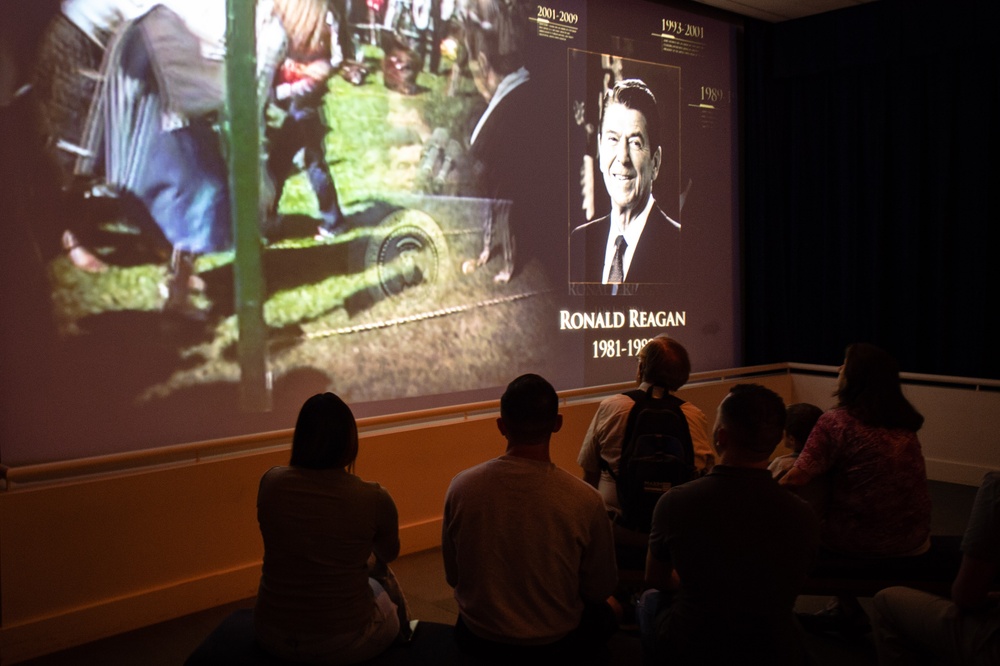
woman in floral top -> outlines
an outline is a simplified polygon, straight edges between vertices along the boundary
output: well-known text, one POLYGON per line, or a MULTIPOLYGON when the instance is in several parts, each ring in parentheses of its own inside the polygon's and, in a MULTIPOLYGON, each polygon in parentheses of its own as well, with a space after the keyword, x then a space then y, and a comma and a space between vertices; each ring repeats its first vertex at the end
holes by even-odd
MULTIPOLYGON (((882 349, 863 342, 849 346, 839 373, 836 407, 820 416, 795 463, 780 483, 793 488, 803 486, 816 479, 826 480, 830 488, 822 521, 820 560, 843 558, 876 558, 917 556, 930 549, 931 502, 927 484, 925 463, 917 433, 923 424, 923 417, 902 394, 897 362, 882 349)), ((867 630, 867 617, 855 598, 843 596, 817 616, 799 617, 806 629, 835 630, 867 630)))

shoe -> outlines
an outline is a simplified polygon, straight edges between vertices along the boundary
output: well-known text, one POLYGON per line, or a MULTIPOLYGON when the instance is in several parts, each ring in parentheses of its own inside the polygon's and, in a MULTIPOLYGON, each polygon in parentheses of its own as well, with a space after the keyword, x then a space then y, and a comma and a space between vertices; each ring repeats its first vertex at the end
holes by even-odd
POLYGON ((317 231, 314 237, 314 240, 321 242, 331 241, 343 233, 344 229, 343 225, 337 225, 331 228, 322 225, 317 227, 317 231))
POLYGON ((106 272, 109 267, 88 249, 81 245, 75 233, 69 230, 65 230, 61 239, 61 244, 69 259, 75 267, 85 272, 94 274, 106 272))
POLYGON ((413 641, 415 633, 420 621, 415 619, 409 621, 408 626, 401 627, 395 642, 402 645, 408 644, 413 641))
POLYGON ((207 321, 208 313, 198 307, 191 301, 192 287, 200 287, 200 291, 204 291, 205 284, 201 278, 194 274, 194 257, 193 253, 174 248, 166 282, 161 287, 161 292, 165 292, 163 311, 166 314, 188 320, 202 322, 207 321))
POLYGON ((368 74, 368 69, 362 63, 353 61, 346 61, 339 67, 339 73, 342 78, 353 85, 358 86, 363 85, 368 74))

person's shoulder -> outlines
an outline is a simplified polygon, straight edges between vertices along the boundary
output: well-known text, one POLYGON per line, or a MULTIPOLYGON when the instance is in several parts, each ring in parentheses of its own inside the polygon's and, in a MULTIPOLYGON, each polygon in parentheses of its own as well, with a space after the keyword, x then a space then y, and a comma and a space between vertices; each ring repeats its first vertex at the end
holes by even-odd
POLYGON ((985 474, 981 483, 981 487, 985 488, 994 489, 1000 493, 1000 471, 990 471, 985 474))
POLYGON ((668 504, 680 505, 689 502, 698 502, 697 498, 701 496, 705 493, 714 493, 719 491, 719 486, 725 485, 725 481, 720 480, 720 476, 709 473, 705 475, 691 480, 679 485, 672 487, 664 496, 663 501, 668 504))
POLYGON ((846 407, 842 407, 838 406, 823 412, 817 420, 817 424, 824 423, 832 423, 855 422, 857 420, 846 407))
POLYGON ((511 106, 522 104, 528 104, 533 102, 535 97, 547 93, 538 83, 535 77, 529 76, 526 80, 510 89, 499 104, 507 104, 511 106))
POLYGON ((710 478, 709 474, 672 487, 660 497, 655 506, 653 521, 662 527, 673 522, 670 517, 698 515, 704 509, 703 505, 706 497, 718 492, 717 481, 710 478))
POLYGON ((301 491, 312 492, 311 488, 314 486, 312 470, 305 469, 289 465, 272 467, 263 474, 259 482, 258 495, 258 500, 283 496, 301 491))
POLYGON ((553 467, 550 479, 560 497, 571 496, 583 504, 592 504, 599 507, 603 510, 604 506, 604 501, 599 491, 579 477, 557 466, 553 467))
POLYGON ((348 474, 347 482, 353 484, 367 492, 376 495, 389 495, 388 490, 376 481, 369 481, 352 474, 348 474))
POLYGON ((578 476, 552 463, 550 474, 556 483, 561 483, 577 491, 582 491, 589 495, 592 492, 600 498, 600 494, 590 485, 578 476))
POLYGON ((622 393, 617 393, 603 399, 599 404, 595 412, 594 417, 595 422, 602 428, 606 428, 610 425, 627 419, 636 402, 627 395, 622 393))
POLYGON ((635 404, 634 400, 624 393, 615 393, 602 400, 599 405, 598 409, 603 412, 630 411, 635 404))
POLYGON ((458 472, 452 479, 449 486, 449 492, 453 489, 458 489, 467 484, 475 482, 488 474, 489 470, 493 467, 498 459, 494 458, 477 464, 458 472))
POLYGON ((282 483, 297 476, 297 472, 296 468, 289 466, 274 466, 267 470, 262 476, 260 481, 261 485, 272 485, 282 483))
POLYGON ((681 401, 680 408, 682 411, 689 419, 694 418, 706 419, 707 418, 703 410, 696 405, 688 401, 682 399, 678 397, 681 401))
POLYGON ((580 225, 574 228, 571 233, 572 236, 585 236, 602 231, 606 233, 610 220, 610 215, 606 215, 580 225))
POLYGON ((985 473, 976 492, 973 513, 977 511, 984 511, 983 507, 990 507, 990 511, 1000 513, 1000 494, 1000 471, 990 471, 985 473))
POLYGON ((834 408, 824 411, 817 420, 810 434, 809 439, 813 439, 812 434, 825 433, 829 433, 851 427, 855 425, 860 425, 860 422, 852 416, 846 408, 842 407, 834 407, 834 408))
POLYGON ((668 215, 660 208, 659 204, 654 202, 647 223, 653 222, 657 229, 664 232, 672 232, 681 230, 681 224, 668 215))

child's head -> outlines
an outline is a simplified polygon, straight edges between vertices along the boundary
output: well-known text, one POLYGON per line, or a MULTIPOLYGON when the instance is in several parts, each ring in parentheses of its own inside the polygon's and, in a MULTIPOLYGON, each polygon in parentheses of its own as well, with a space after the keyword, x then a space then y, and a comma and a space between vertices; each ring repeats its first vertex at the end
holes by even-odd
POLYGON ((816 422, 823 412, 819 407, 809 403, 795 403, 787 407, 786 412, 785 431, 786 443, 796 454, 800 452, 816 422))

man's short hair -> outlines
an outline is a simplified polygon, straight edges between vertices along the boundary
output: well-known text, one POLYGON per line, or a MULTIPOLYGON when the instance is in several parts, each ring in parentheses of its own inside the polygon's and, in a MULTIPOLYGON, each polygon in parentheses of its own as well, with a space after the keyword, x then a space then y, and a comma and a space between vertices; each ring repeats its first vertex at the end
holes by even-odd
POLYGON ((514 379, 507 387, 500 401, 500 415, 510 435, 516 438, 530 438, 551 434, 558 415, 558 397, 552 385, 542 377, 536 374, 525 374, 514 379))
POLYGON ((720 406, 719 421, 731 435, 730 445, 750 457, 759 460, 767 459, 781 440, 784 432, 786 410, 782 398, 770 389, 757 384, 735 384, 720 406))
POLYGON ((823 413, 822 409, 810 403, 795 403, 786 408, 785 432, 795 438, 797 444, 800 448, 806 441, 816 422, 823 413))
POLYGON ((650 88, 641 79, 623 79, 614 84, 610 89, 606 90, 602 98, 601 119, 599 134, 603 134, 603 121, 606 115, 606 109, 612 104, 620 104, 642 114, 646 122, 647 136, 651 152, 655 151, 660 145, 659 128, 659 116, 656 99, 650 88))
POLYGON ((526 39, 526 31, 525 27, 528 22, 527 3, 508 0, 460 0, 457 6, 457 13, 464 30, 464 35, 470 58, 476 59, 481 52, 493 70, 502 75, 506 75, 517 70, 525 64, 523 51, 526 39))
POLYGON ((640 365, 640 381, 663 387, 672 392, 676 391, 688 381, 691 369, 691 363, 686 349, 676 340, 665 335, 661 334, 649 341, 640 351, 638 357, 640 365))

